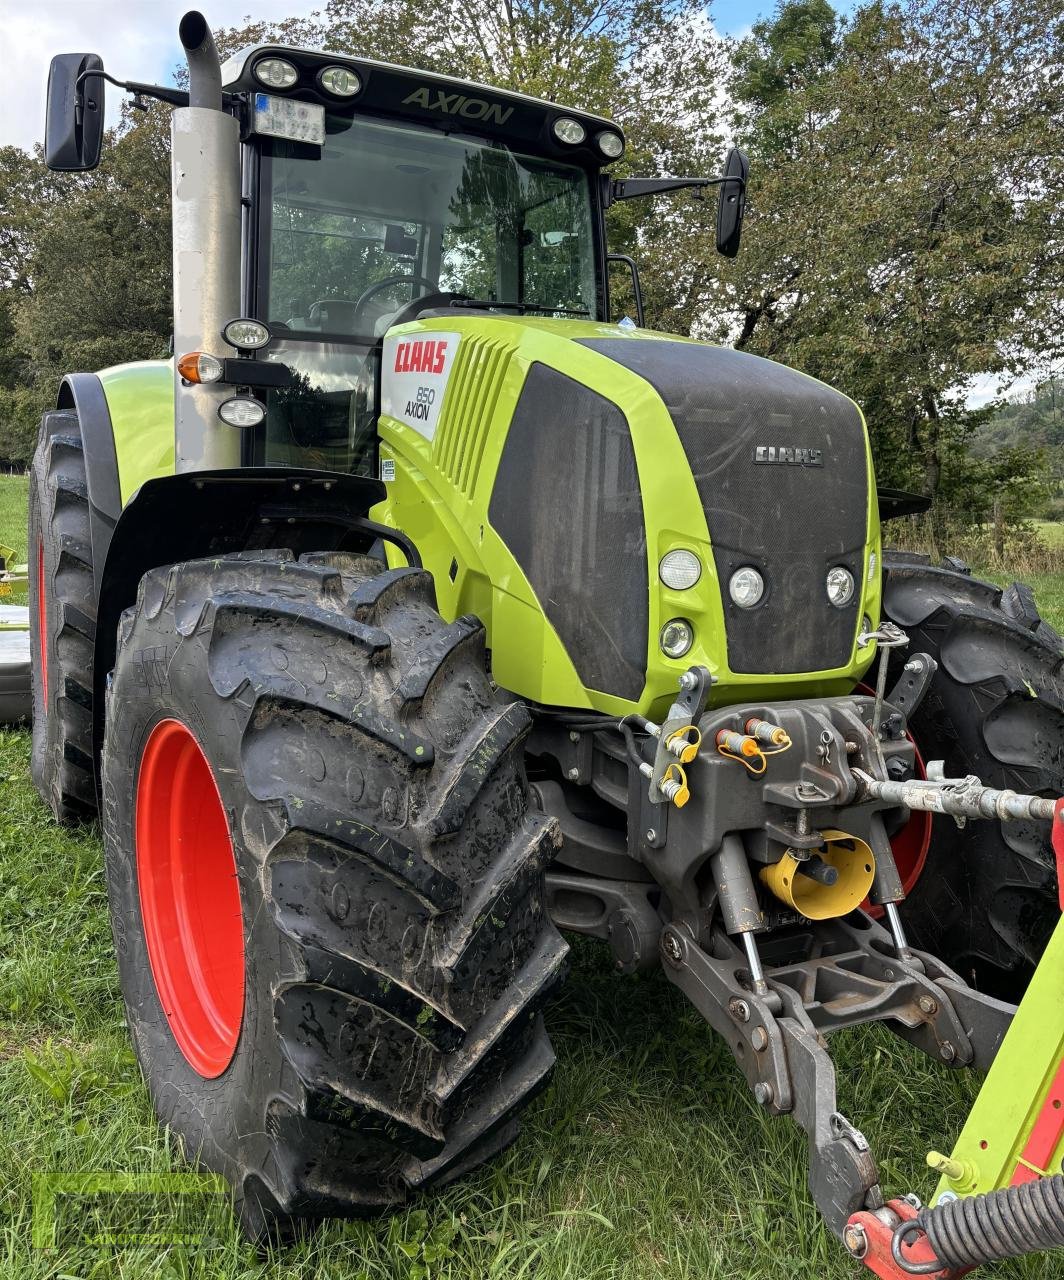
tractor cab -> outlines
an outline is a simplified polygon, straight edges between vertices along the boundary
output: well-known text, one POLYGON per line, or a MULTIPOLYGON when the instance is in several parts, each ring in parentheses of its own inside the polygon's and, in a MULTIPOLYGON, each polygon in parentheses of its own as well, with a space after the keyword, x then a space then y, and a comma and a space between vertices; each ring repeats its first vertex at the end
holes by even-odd
POLYGON ((624 153, 623 134, 604 119, 518 95, 362 59, 262 45, 240 53, 222 67, 223 89, 240 103, 243 190, 251 211, 243 227, 244 313, 266 323, 273 338, 266 358, 292 370, 290 386, 265 391, 266 419, 249 437, 243 462, 261 465, 297 465, 374 475, 380 339, 391 326, 440 309, 604 320, 607 304, 600 168, 624 153))

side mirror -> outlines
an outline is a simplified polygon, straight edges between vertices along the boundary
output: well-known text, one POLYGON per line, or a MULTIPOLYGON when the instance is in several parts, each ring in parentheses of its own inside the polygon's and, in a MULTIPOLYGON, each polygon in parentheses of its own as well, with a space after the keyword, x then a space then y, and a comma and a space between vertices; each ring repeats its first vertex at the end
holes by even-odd
POLYGON ((739 249, 746 196, 746 184, 749 168, 748 156, 737 148, 731 148, 726 158, 718 202, 716 244, 718 252, 727 257, 735 257, 739 249))
POLYGON ((92 170, 98 165, 101 153, 104 122, 104 75, 82 75, 87 72, 104 71, 100 56, 89 53, 57 54, 52 60, 48 77, 45 134, 45 162, 49 169, 62 172, 78 172, 92 170))

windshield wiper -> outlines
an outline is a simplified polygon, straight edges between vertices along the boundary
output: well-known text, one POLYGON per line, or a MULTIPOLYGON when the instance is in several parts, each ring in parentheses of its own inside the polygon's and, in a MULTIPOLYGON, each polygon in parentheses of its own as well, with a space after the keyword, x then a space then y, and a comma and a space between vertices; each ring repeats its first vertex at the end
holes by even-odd
POLYGON ((521 312, 542 312, 567 316, 584 317, 590 317, 590 312, 586 309, 577 310, 536 304, 470 299, 451 299, 447 305, 453 308, 492 308, 510 310, 521 312))

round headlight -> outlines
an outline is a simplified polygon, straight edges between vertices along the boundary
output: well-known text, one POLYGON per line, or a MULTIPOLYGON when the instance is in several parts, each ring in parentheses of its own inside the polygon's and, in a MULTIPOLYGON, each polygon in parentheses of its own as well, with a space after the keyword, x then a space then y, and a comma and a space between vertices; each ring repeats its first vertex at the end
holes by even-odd
POLYGON ((222 336, 227 343, 241 350, 256 350, 267 345, 271 336, 268 327, 255 319, 239 318, 226 323, 222 331, 222 336))
POLYGON ((623 138, 618 134, 611 132, 602 132, 597 137, 598 146, 604 155, 611 159, 617 159, 623 154, 625 146, 623 138))
POLYGON ((298 72, 296 66, 286 59, 278 57, 269 57, 257 61, 252 70, 256 79, 265 86, 275 89, 286 89, 292 87, 298 79, 298 72))
POLYGON ((361 79, 356 72, 346 67, 331 66, 325 68, 318 77, 320 85, 328 92, 339 97, 350 97, 356 95, 362 87, 361 79))
POLYGON ((553 132, 560 141, 572 145, 578 145, 584 142, 587 136, 585 127, 577 120, 570 117, 560 117, 553 123, 553 132))
POLYGON ((260 401, 247 397, 234 397, 222 402, 218 410, 219 417, 230 426, 241 428, 250 428, 258 425, 263 421, 266 411, 265 407, 260 401))
POLYGON ((700 579, 702 568, 699 558, 688 550, 679 549, 668 552, 661 560, 659 566, 659 577, 664 585, 675 590, 685 590, 694 586, 700 579))
POLYGON ((855 585, 853 576, 849 570, 842 566, 835 566, 829 570, 826 579, 826 587, 828 598, 834 606, 842 608, 853 598, 855 585))
POLYGON ((212 354, 199 351, 194 351, 182 355, 177 362, 177 369, 183 380, 190 383, 208 383, 216 381, 222 377, 223 371, 222 361, 212 354))
POLYGON ((748 565, 734 572, 729 581, 729 593, 732 601, 740 608, 749 609, 757 605, 763 597, 765 589, 764 579, 759 571, 748 565))
POLYGON ((666 623, 660 632, 659 641, 662 652, 670 658, 681 658, 691 649, 694 638, 694 631, 691 623, 684 619, 673 619, 666 623))

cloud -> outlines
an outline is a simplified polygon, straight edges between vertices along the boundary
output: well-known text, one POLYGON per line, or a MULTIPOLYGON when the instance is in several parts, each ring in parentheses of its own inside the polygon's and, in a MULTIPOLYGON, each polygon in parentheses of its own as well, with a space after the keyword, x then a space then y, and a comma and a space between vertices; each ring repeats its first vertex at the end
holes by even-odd
MULTIPOLYGON (((60 52, 89 51, 101 54, 106 70, 120 78, 167 84, 174 83, 174 70, 183 58, 177 31, 181 15, 195 5, 195 0, 102 0, 102 4, 79 0, 2 0, 5 50, 5 108, 0 121, 0 145, 16 145, 29 149, 43 138, 46 81, 51 57, 60 52)), ((204 9, 214 28, 244 25, 251 8, 256 22, 310 14, 318 5, 309 0, 205 0, 204 9)), ((108 85, 108 124, 117 122, 122 92, 108 85)))
POLYGON ((969 410, 981 408, 998 397, 1003 396, 1010 400, 1016 400, 1034 390, 1039 380, 1033 376, 1026 376, 1015 379, 1009 375, 982 374, 973 379, 966 396, 965 405, 969 410))

